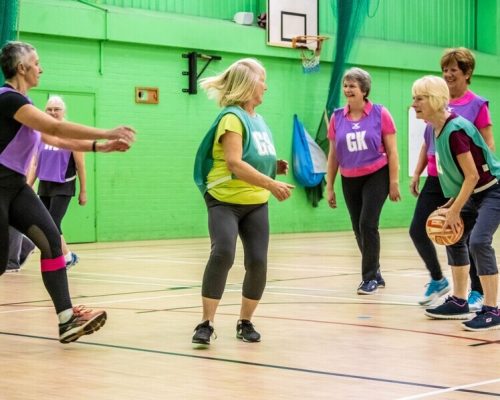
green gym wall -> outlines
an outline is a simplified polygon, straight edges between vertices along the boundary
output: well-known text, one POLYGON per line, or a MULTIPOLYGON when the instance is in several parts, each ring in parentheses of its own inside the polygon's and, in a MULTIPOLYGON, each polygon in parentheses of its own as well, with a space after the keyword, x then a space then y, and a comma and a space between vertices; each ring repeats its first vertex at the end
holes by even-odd
MULTIPOLYGON (((137 131, 137 142, 126 154, 87 154, 86 160, 89 179, 89 205, 83 208, 73 202, 64 224, 65 235, 70 242, 112 241, 199 237, 207 235, 205 205, 192 179, 192 165, 197 146, 218 112, 218 108, 201 90, 195 96, 183 92, 189 79, 181 73, 189 68, 184 54, 191 51, 220 56, 221 60, 210 63, 203 76, 216 74, 241 57, 256 57, 262 61, 268 72, 268 90, 259 109, 273 131, 279 157, 291 160, 292 117, 296 112, 314 137, 326 100, 332 64, 335 29, 335 18, 329 0, 320 0, 320 32, 332 37, 324 46, 320 73, 303 75, 298 51, 290 49, 266 46, 266 31, 256 26, 240 26, 230 20, 237 11, 261 12, 265 10, 265 0, 166 0, 162 1, 134 0, 77 1, 73 0, 20 0, 19 39, 36 45, 44 71, 40 86, 29 93, 40 109, 50 93, 63 94, 68 104, 68 119, 103 127, 113 127, 120 124, 132 125, 137 131), (136 104, 135 87, 158 87, 160 104, 136 104)), ((500 90, 500 61, 498 51, 500 7, 495 0, 372 0, 369 15, 348 62, 370 71, 373 80, 371 100, 385 105, 394 117, 398 131, 402 202, 385 204, 381 221, 381 228, 408 227, 416 202, 409 192, 407 117, 413 81, 425 74, 440 74, 439 60, 445 47, 465 46, 474 50, 478 62, 470 89, 489 99, 496 140, 500 144, 500 90)), ((303 188, 297 186, 291 199, 282 203, 270 199, 271 228, 273 233, 311 232, 351 230, 350 223, 338 184, 339 207, 332 211, 323 199, 315 209, 308 202, 303 188)), ((284 180, 295 183, 290 173, 284 180)), ((198 60, 198 72, 205 62, 198 60)))

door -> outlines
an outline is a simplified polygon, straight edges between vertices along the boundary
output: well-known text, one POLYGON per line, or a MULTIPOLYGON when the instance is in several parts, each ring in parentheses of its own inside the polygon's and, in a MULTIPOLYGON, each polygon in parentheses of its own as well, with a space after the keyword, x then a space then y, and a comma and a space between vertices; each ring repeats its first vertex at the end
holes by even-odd
MULTIPOLYGON (((76 195, 71 202, 62 224, 62 228, 65 239, 67 243, 73 243, 96 242, 96 212, 95 189, 95 158, 94 153, 85 153, 86 174, 87 180, 87 204, 83 206, 78 205, 79 181, 76 185, 76 195)), ((91 93, 56 91, 42 90, 34 89, 30 91, 29 96, 34 103, 39 109, 44 110, 45 105, 49 95, 60 95, 64 100, 67 107, 66 119, 69 121, 83 124, 93 126, 95 125, 95 94, 91 93)))

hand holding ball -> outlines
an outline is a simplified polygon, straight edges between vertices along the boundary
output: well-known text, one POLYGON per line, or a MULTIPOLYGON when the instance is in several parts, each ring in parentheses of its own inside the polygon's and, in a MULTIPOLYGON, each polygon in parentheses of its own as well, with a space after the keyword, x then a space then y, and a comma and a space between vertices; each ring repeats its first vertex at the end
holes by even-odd
POLYGON ((464 230, 464 224, 462 218, 460 218, 460 222, 458 232, 454 232, 452 228, 449 225, 445 230, 443 227, 445 223, 446 217, 445 215, 439 214, 439 210, 436 210, 430 214, 426 222, 426 231, 429 238, 435 243, 439 245, 445 245, 447 246, 452 245, 459 241, 463 234, 464 230))

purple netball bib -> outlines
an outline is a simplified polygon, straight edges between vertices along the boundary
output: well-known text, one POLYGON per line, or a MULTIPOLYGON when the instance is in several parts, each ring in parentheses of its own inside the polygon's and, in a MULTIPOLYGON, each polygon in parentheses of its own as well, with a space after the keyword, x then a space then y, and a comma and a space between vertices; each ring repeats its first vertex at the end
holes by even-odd
POLYGON ((488 103, 486 99, 474 94, 474 96, 471 101, 465 104, 455 105, 448 105, 448 112, 453 112, 463 117, 473 123, 474 123, 482 106, 488 103))
POLYGON ((66 182, 66 174, 70 157, 72 152, 68 150, 62 149, 43 143, 41 143, 39 152, 37 168, 36 174, 39 180, 62 183, 66 182))
MULTIPOLYGON (((18 131, 15 136, 7 146, 0 154, 0 163, 6 167, 21 174, 26 175, 31 161, 37 149, 41 139, 40 133, 22 124, 21 127, 18 131)), ((19 92, 7 87, 0 87, 0 95, 7 92, 19 92)), ((31 100, 25 96, 31 104, 31 100)))
POLYGON ((385 152, 382 141, 382 127, 381 114, 382 106, 374 104, 369 114, 358 121, 350 121, 344 115, 344 109, 339 109, 335 110, 335 128, 336 132, 335 139, 336 152, 340 167, 347 169, 352 169, 369 166, 378 162, 380 159, 385 157, 385 152))

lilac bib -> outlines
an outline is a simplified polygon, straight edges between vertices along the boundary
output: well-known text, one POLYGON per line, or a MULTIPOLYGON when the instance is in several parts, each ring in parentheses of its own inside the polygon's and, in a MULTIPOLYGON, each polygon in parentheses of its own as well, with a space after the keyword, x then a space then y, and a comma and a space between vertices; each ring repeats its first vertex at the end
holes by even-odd
POLYGON ((74 179, 74 176, 66 180, 66 174, 69 162, 72 152, 68 150, 58 148, 42 142, 39 147, 39 151, 36 175, 39 180, 61 183, 74 179))
POLYGON ((382 105, 374 104, 369 114, 358 121, 350 121, 344 115, 344 109, 342 108, 335 110, 335 128, 336 132, 335 139, 336 152, 338 161, 341 168, 351 169, 369 166, 377 163, 381 159, 386 158, 382 140, 382 124, 381 117, 382 105))
POLYGON ((465 104, 455 105, 448 105, 448 111, 459 115, 463 117, 473 123, 476 119, 480 110, 483 105, 489 102, 487 100, 475 94, 471 101, 465 104))
MULTIPOLYGON (((21 127, 18 131, 15 136, 7 146, 0 154, 0 163, 6 167, 23 175, 26 175, 32 159, 38 147, 41 140, 41 136, 40 133, 22 124, 21 127)), ((0 95, 7 92, 18 92, 8 87, 0 87, 0 95)), ((32 104, 31 100, 25 96, 28 101, 32 104)))

